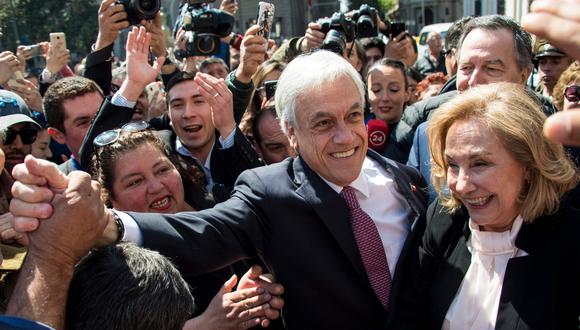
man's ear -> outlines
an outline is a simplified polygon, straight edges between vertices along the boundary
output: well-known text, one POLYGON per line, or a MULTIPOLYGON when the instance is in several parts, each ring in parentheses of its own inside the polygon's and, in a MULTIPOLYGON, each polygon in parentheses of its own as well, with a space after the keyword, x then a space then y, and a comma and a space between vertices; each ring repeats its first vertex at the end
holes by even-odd
POLYGON ((521 77, 521 84, 526 85, 527 82, 530 75, 532 71, 532 67, 531 65, 522 70, 521 77))
POLYGON ((59 130, 55 128, 49 127, 47 130, 49 134, 54 140, 60 144, 66 144, 66 137, 64 133, 63 133, 59 130))
POLYGON ((299 151, 299 145, 296 136, 296 131, 294 127, 290 125, 286 120, 284 123, 284 126, 286 130, 288 139, 291 146, 295 149, 298 154, 299 151))

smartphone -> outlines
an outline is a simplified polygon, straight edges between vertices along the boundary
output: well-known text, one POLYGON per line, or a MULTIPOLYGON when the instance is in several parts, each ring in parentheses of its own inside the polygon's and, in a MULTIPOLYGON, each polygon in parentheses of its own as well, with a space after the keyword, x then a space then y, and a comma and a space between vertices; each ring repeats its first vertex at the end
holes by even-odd
POLYGON ((269 100, 273 98, 271 97, 274 97, 276 91, 277 85, 278 80, 270 80, 264 82, 264 86, 266 95, 266 99, 269 100))
POLYGON ((24 80, 24 76, 20 70, 17 71, 15 71, 7 83, 9 87, 14 88, 14 87, 23 89, 24 88, 28 87, 17 80, 24 80))
POLYGON ((395 38, 400 34, 405 31, 406 31, 406 26, 404 22, 392 22, 390 26, 391 26, 390 32, 392 38, 395 38))
MULTIPOLYGON (((260 27, 260 32, 259 30, 258 35, 262 36, 268 40, 270 36, 271 31, 274 17, 275 8, 274 4, 267 2, 262 2, 262 1, 258 3, 258 16, 257 23, 260 27)), ((266 48, 269 46, 266 44, 266 48)))
POLYGON ((61 32, 52 32, 54 33, 50 33, 50 40, 51 46, 53 50, 65 51, 67 49, 66 42, 65 33, 61 32))
POLYGON ((152 82, 146 86, 146 92, 149 105, 150 105, 159 97, 159 93, 162 92, 160 85, 158 82, 152 82))
POLYGON ((38 44, 34 44, 36 45, 31 45, 25 46, 25 49, 30 52, 30 53, 32 57, 41 56, 43 55, 43 52, 42 45, 38 44))

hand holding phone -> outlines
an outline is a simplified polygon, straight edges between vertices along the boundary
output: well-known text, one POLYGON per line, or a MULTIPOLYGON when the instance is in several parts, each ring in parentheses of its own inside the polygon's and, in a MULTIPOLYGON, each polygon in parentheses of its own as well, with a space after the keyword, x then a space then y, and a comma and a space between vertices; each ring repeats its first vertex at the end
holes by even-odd
POLYGON ((392 22, 390 26, 390 32, 391 36, 393 39, 400 35, 402 32, 406 31, 406 26, 404 22, 392 22))

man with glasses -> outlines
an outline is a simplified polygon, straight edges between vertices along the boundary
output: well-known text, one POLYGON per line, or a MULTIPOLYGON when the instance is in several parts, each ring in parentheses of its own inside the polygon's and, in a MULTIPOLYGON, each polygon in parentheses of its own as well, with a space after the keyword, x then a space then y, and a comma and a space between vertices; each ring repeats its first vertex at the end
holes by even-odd
POLYGON ((0 147, 3 151, 6 157, 6 161, 4 167, 10 173, 14 166, 23 162, 26 155, 31 153, 32 144, 36 139, 40 126, 32 119, 32 115, 27 105, 17 94, 4 90, 0 90, 0 131, 4 132, 4 138, 0 140, 0 147))

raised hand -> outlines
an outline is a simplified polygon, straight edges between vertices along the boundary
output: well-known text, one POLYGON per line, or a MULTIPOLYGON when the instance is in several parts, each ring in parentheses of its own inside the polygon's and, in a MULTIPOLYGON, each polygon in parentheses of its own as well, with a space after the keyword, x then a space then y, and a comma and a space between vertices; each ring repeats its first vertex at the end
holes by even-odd
POLYGON ((129 27, 129 23, 127 20, 127 14, 124 9, 123 5, 116 3, 116 0, 103 0, 98 11, 98 18, 99 30, 95 46, 95 51, 104 48, 113 43, 116 39, 120 30, 129 27))
POLYGON ((251 82, 251 78, 261 64, 266 60, 267 52, 266 46, 269 41, 261 36, 256 35, 260 29, 259 25, 254 25, 247 30, 240 47, 240 64, 236 71, 236 79, 242 82, 247 83, 251 82))
POLYGON ((147 33, 145 27, 133 27, 129 33, 126 45, 127 76, 118 92, 122 95, 129 101, 136 101, 147 85, 152 82, 155 81, 160 72, 162 65, 165 60, 164 56, 158 57, 152 66, 149 63, 149 48, 151 40, 151 35, 147 33))
POLYGON ((233 113, 233 97, 231 92, 228 88, 223 79, 216 78, 207 74, 197 73, 194 79, 196 83, 200 86, 199 90, 201 94, 206 100, 212 109, 212 119, 215 127, 220 133, 221 137, 226 138, 235 129, 236 125, 233 113))
POLYGON ((4 84, 11 78, 12 74, 18 70, 20 66, 20 63, 16 55, 9 51, 5 51, 0 53, 0 85, 4 84))

